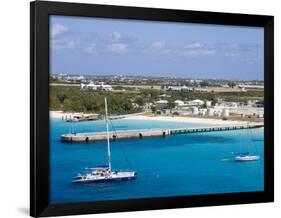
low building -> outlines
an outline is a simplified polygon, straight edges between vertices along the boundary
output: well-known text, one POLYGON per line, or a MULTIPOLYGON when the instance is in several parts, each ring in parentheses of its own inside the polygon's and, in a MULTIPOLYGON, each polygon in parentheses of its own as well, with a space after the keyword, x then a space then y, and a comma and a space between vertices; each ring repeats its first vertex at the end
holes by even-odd
POLYGON ((167 91, 182 92, 192 92, 193 90, 193 88, 192 87, 182 86, 168 86, 167 90, 166 88, 167 91))
POLYGON ((199 115, 201 116, 205 116, 207 113, 207 109, 206 109, 202 108, 204 109, 199 109, 199 115))
POLYGON ((192 107, 192 114, 194 115, 198 115, 199 114, 199 110, 198 107, 194 107, 196 106, 192 107))
POLYGON ((103 83, 105 82, 100 82, 96 84, 92 82, 88 83, 90 84, 85 84, 81 83, 80 86, 81 89, 88 89, 104 91, 112 91, 113 89, 111 85, 105 84, 103 83))
POLYGON ((248 100, 247 103, 248 106, 256 106, 256 104, 260 101, 256 100, 248 100))
POLYGON ((259 85, 245 84, 238 84, 237 87, 240 88, 255 89, 264 89, 264 85, 259 85))
POLYGON ((204 92, 202 93, 208 92, 208 87, 198 87, 193 89, 195 90, 193 91, 198 92, 204 92))
POLYGON ((70 76, 66 76, 65 79, 71 81, 78 81, 85 80, 85 77, 83 76, 78 76, 68 75, 70 76))
POLYGON ((215 112, 213 108, 208 108, 207 111, 207 115, 210 116, 214 116, 214 112, 215 112))
POLYGON ((205 102, 206 106, 207 107, 211 107, 212 103, 212 101, 207 101, 205 102))
POLYGON ((168 101, 166 100, 158 100, 160 101, 156 101, 155 104, 156 109, 159 110, 167 108, 168 104, 168 101))
POLYGON ((185 104, 184 101, 180 100, 176 100, 175 102, 174 100, 175 106, 183 106, 185 104))
POLYGON ((225 117, 229 117, 230 111, 229 113, 229 109, 225 109, 227 108, 223 109, 222 116, 225 117))
POLYGON ((197 100, 194 100, 186 102, 186 105, 193 106, 201 106, 205 104, 205 102, 199 99, 195 99, 197 100))
POLYGON ((220 102, 222 103, 218 103, 217 102, 216 107, 225 108, 225 107, 230 108, 237 108, 238 107, 238 103, 236 102, 220 102))
POLYGON ((156 110, 156 114, 166 115, 170 115, 172 112, 172 110, 170 109, 158 109, 160 110, 156 110))
POLYGON ((204 101, 197 99, 196 100, 183 102, 184 101, 178 100, 177 100, 173 103, 175 103, 175 108, 181 110, 191 110, 192 107, 200 107, 204 105, 205 103, 204 101))

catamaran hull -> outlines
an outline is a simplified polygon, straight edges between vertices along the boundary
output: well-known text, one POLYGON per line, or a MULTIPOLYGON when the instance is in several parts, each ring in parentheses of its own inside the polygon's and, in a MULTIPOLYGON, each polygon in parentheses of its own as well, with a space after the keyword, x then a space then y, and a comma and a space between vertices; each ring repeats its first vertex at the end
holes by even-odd
POLYGON ((128 180, 127 181, 136 179, 137 176, 131 176, 133 177, 128 177, 114 178, 98 179, 78 179, 73 181, 73 183, 98 183, 113 182, 124 181, 128 180))

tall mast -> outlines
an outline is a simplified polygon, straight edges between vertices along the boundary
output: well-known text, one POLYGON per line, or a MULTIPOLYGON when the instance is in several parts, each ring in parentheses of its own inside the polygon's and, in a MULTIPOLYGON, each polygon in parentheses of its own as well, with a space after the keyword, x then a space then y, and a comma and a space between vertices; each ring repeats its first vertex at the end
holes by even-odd
POLYGON ((107 100, 105 96, 104 100, 105 104, 105 114, 106 126, 107 138, 108 154, 108 159, 109 171, 111 171, 111 162, 110 147, 109 134, 108 119, 108 115, 107 104, 107 100))

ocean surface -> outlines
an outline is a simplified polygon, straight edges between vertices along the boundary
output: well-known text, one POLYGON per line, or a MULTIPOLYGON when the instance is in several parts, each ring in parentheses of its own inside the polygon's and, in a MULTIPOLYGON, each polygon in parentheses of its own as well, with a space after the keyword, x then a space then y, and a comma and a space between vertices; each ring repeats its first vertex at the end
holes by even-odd
MULTIPOLYGON (((163 137, 124 140, 111 142, 111 157, 113 170, 137 170, 138 176, 136 180, 130 181, 103 183, 79 184, 72 183, 73 178, 79 173, 87 172, 84 168, 107 164, 107 147, 105 142, 70 144, 60 142, 60 135, 69 132, 71 128, 76 132, 82 132, 105 131, 105 121, 94 121, 75 123, 68 123, 59 119, 50 119, 50 202, 56 203, 126 199, 187 195, 241 192, 264 191, 264 163, 263 159, 264 143, 264 136, 263 129, 241 130, 175 135, 163 137), (247 151, 260 155, 261 160, 250 162, 234 162, 234 153, 247 151), (127 155, 129 163, 125 160, 127 155)), ((188 127, 207 126, 196 124, 175 122, 127 120, 113 120, 113 125, 116 130, 136 129, 182 127, 188 127)))

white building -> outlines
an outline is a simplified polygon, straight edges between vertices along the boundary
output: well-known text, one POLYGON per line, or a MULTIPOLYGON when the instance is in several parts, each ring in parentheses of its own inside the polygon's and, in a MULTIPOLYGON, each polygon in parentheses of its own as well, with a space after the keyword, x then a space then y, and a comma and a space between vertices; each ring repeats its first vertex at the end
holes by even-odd
POLYGON ((206 107, 211 107, 212 103, 212 101, 206 101, 206 107))
POLYGON ((207 111, 207 115, 210 116, 214 116, 214 112, 215 112, 213 108, 208 108, 207 111))
POLYGON ((83 80, 86 78, 83 76, 68 76, 64 79, 69 80, 75 81, 79 80, 83 80))
POLYGON ((240 88, 256 89, 264 89, 264 85, 258 85, 244 84, 238 84, 237 87, 240 88))
POLYGON ((204 109, 199 109, 199 115, 204 116, 207 114, 207 109, 202 108, 204 109))
POLYGON ((181 89, 182 92, 192 92, 193 90, 193 88, 192 87, 182 86, 181 89))
POLYGON ((169 87, 165 90, 170 91, 186 92, 192 92, 193 90, 193 88, 192 87, 182 86, 167 86, 169 87))
POLYGON ((248 100, 247 103, 248 106, 256 106, 256 105, 258 102, 258 100, 248 100))
POLYGON ((216 107, 225 108, 225 107, 230 108, 237 108, 238 107, 238 103, 236 102, 220 102, 222 103, 218 103, 217 102, 216 107))
POLYGON ((204 105, 204 101, 197 99, 196 100, 188 101, 186 104, 190 106, 200 106, 204 105))
POLYGON ((175 105, 178 106, 182 106, 186 103, 183 102, 185 101, 178 100, 174 101, 175 105))
POLYGON ((88 83, 90 84, 85 84, 81 83, 80 86, 81 89, 89 89, 96 90, 111 91, 113 90, 112 86, 107 84, 104 84, 104 82, 99 82, 101 83, 96 84, 92 82, 88 83))
POLYGON ((155 104, 156 109, 159 109, 157 110, 162 109, 163 109, 167 107, 168 103, 168 101, 166 100, 158 100, 160 101, 156 101, 155 104))
POLYGON ((193 89, 195 90, 193 91, 200 92, 208 92, 208 87, 198 87, 193 89))
POLYGON ((222 116, 225 117, 229 117, 229 109, 223 109, 222 116))
POLYGON ((194 107, 196 106, 192 107, 192 114, 194 115, 198 115, 199 114, 199 110, 198 107, 194 107))

